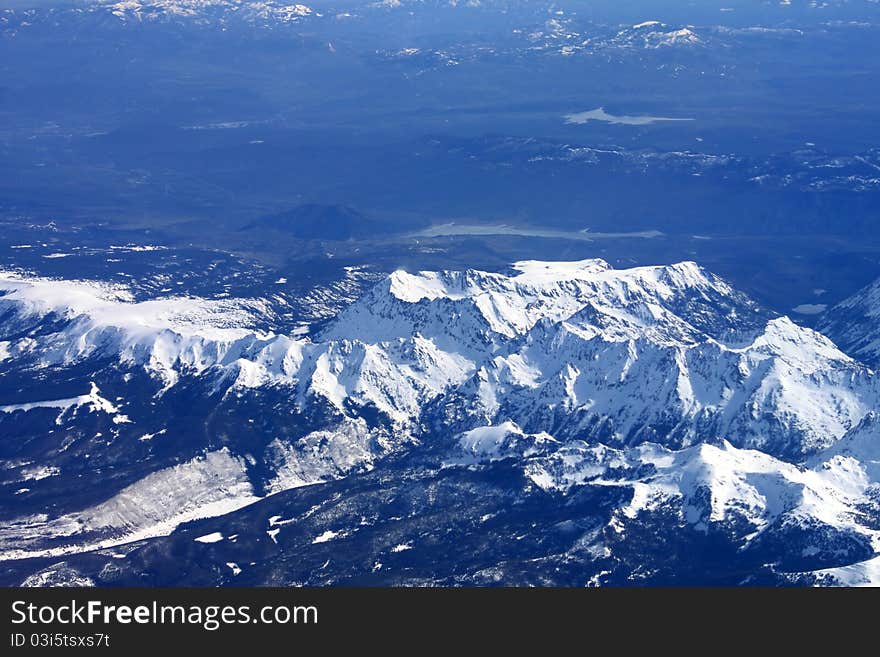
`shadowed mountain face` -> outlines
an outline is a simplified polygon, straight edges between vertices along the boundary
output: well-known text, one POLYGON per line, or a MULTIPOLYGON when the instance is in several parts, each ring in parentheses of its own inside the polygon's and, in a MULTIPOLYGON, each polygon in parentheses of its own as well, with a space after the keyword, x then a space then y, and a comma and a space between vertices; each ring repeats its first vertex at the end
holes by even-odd
POLYGON ((875 368, 880 364, 880 335, 877 330, 878 322, 880 318, 880 279, 865 287, 829 310, 820 317, 820 330, 831 336, 849 352, 875 368))

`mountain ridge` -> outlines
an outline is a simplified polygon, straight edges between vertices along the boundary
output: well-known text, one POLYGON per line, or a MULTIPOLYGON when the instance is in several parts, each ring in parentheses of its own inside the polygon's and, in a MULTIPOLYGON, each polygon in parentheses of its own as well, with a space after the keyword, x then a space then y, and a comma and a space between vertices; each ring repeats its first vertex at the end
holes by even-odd
POLYGON ((835 543, 845 541, 853 559, 867 559, 880 543, 871 521, 862 519, 878 484, 874 443, 878 387, 873 371, 839 350, 827 337, 766 310, 693 262, 615 270, 602 260, 563 262, 521 261, 504 271, 391 272, 316 332, 297 337, 274 331, 272 301, 173 297, 136 302, 122 289, 86 282, 59 282, 6 272, 0 279, 1 370, 20 377, 52 370, 87 372, 113 413, 90 401, 61 416, 28 398, 0 409, 0 424, 56 422, 63 432, 91 424, 114 437, 106 445, 84 434, 55 455, 18 449, 4 489, 11 493, 35 458, 47 475, 28 479, 22 502, 49 484, 64 491, 78 455, 131 474, 123 487, 96 504, 50 517, 38 514, 16 518, 0 538, 4 560, 73 555, 173 534, 176 525, 261 504, 306 486, 323 485, 387 468, 397 459, 438 459, 449 467, 485 468, 508 462, 531 489, 565 497, 602 485, 628 491, 631 499, 608 516, 610 532, 672 512, 691 528, 715 527, 736 544, 768 551, 789 530, 817 536, 818 557, 791 565, 827 566, 835 543), (146 415, 172 418, 168 408, 195 399, 215 416, 252 419, 184 440, 173 425, 146 428, 146 415), (156 486, 168 490, 170 503, 137 502, 145 509, 174 508, 182 490, 195 502, 180 505, 181 513, 134 513, 132 503, 156 486), (134 440, 145 461, 134 469, 130 453, 113 445, 134 440), (123 392, 133 379, 151 391, 136 402, 123 392))

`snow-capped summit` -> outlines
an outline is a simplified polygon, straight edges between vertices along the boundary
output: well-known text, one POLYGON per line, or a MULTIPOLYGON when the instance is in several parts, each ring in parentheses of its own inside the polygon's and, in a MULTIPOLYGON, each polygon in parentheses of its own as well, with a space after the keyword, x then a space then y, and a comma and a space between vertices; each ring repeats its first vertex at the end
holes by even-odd
POLYGON ((689 25, 676 28, 656 20, 648 20, 625 28, 620 30, 613 41, 626 47, 633 47, 649 49, 656 49, 672 47, 683 47, 700 46, 705 43, 704 38, 697 33, 694 27, 689 25))
POLYGON ((760 451, 736 448, 727 441, 721 440, 673 452, 651 443, 629 450, 617 450, 574 443, 534 458, 525 464, 525 473, 536 485, 548 490, 568 490, 577 485, 597 486, 624 485, 633 487, 633 494, 628 504, 620 508, 617 521, 620 532, 628 521, 666 506, 674 508, 683 521, 706 531, 712 523, 724 526, 744 545, 754 542, 763 534, 783 530, 787 525, 817 522, 834 531, 859 534, 867 542, 880 546, 880 533, 870 522, 862 524, 858 509, 870 487, 880 483, 876 476, 867 476, 858 460, 843 461, 826 454, 815 467, 807 468, 782 461, 760 451))
POLYGON ((637 30, 649 28, 655 28, 660 27, 665 25, 661 22, 656 20, 649 20, 638 23, 632 26, 632 29, 637 30))
POLYGON ((666 266, 614 270, 605 261, 592 259, 578 262, 553 262, 525 261, 513 263, 511 275, 475 271, 410 273, 398 271, 341 314, 325 334, 327 338, 371 336, 381 340, 408 336, 415 332, 431 336, 455 335, 461 349, 468 347, 467 342, 474 341, 474 349, 525 334, 541 320, 557 322, 567 319, 588 305, 621 309, 638 305, 662 308, 672 312, 688 312, 699 326, 721 332, 743 325, 751 325, 758 310, 756 305, 721 280, 689 262, 666 266), (738 306, 740 315, 731 314, 738 306))
POLYGON ((0 270, 0 303, 17 314, 20 321, 52 314, 68 321, 88 317, 94 328, 112 327, 132 333, 145 332, 167 329, 188 336, 213 337, 227 339, 240 337, 253 331, 260 317, 264 318, 272 312, 267 303, 256 299, 214 300, 184 296, 171 296, 137 302, 127 287, 91 281, 61 280, 26 276, 0 270))
POLYGON ((146 367, 170 382, 175 380, 180 370, 190 368, 197 372, 212 367, 253 342, 270 338, 271 334, 257 328, 271 312, 269 304, 256 299, 216 300, 181 296, 135 301, 130 291, 123 287, 88 281, 52 280, 0 271, 0 309, 4 314, 3 333, 27 335, 46 323, 61 325, 61 329, 42 335, 38 340, 25 337, 7 345, 8 356, 37 360, 43 366, 75 363, 91 356, 118 356, 123 362, 146 367))

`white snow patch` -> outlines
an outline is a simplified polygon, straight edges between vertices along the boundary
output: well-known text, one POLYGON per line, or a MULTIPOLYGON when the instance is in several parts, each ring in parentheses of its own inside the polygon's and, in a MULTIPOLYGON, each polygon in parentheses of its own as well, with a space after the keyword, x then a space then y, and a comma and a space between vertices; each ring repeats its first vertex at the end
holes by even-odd
POLYGON ((848 587, 880 587, 880 555, 869 560, 845 566, 815 571, 815 575, 823 575, 831 577, 836 585, 848 587))
POLYGON ((219 532, 214 532, 192 539, 196 542, 210 544, 219 542, 224 540, 224 535, 219 532))
POLYGON ((61 471, 57 466, 37 466, 39 467, 26 468, 21 471, 21 481, 37 481, 59 475, 61 471))
POLYGON ((694 118, 685 117, 681 118, 644 115, 615 115, 607 112, 603 107, 592 110, 568 114, 563 117, 566 124, 585 124, 591 121, 597 121, 620 125, 630 125, 634 126, 647 125, 660 122, 681 122, 694 121, 694 118))
POLYGON ((116 245, 110 246, 110 249, 114 251, 129 252, 150 252, 163 250, 167 250, 167 247, 155 245, 138 245, 131 244, 127 245, 116 245))
POLYGON ((113 416, 113 423, 123 423, 130 422, 127 416, 118 414, 118 408, 111 402, 100 395, 100 391, 95 383, 91 382, 91 391, 87 394, 76 397, 56 400, 40 401, 0 406, 0 412, 7 413, 13 413, 17 411, 22 411, 26 412, 35 409, 42 408, 59 409, 61 412, 56 419, 56 423, 60 424, 67 411, 73 408, 84 406, 91 412, 103 412, 113 416))
POLYGON ((154 433, 148 433, 144 434, 137 439, 140 441, 147 441, 151 440, 155 437, 167 433, 167 429, 163 429, 159 431, 154 433))
POLYGON ((340 532, 328 530, 313 539, 312 543, 317 544, 327 542, 336 538, 340 536, 340 532))

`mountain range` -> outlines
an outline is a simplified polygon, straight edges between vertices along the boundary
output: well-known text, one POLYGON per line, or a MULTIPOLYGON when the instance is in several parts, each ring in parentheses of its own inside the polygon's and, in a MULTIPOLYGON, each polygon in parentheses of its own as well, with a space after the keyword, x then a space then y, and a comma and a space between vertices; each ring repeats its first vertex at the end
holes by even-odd
POLYGON ((875 581, 880 540, 879 385, 871 358, 872 286, 841 305, 821 321, 822 334, 767 310, 693 262, 618 270, 597 259, 572 262, 521 261, 505 271, 391 272, 335 316, 294 334, 285 332, 272 299, 201 298, 183 295, 137 300, 124 287, 91 281, 51 280, 9 270, 0 275, 0 369, 5 382, 0 406, 3 518, 0 546, 4 579, 11 583, 83 582, 294 583, 863 583, 875 581), (174 557, 182 548, 207 551, 195 572, 181 573, 174 557))

